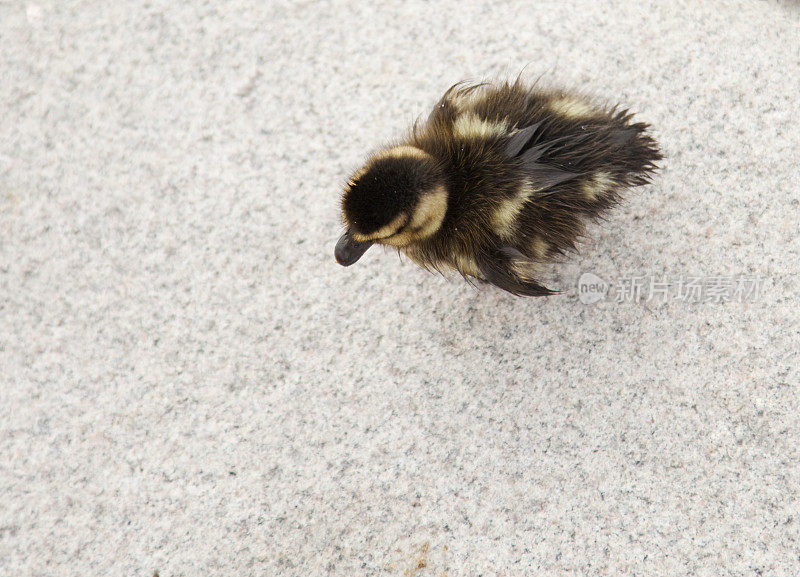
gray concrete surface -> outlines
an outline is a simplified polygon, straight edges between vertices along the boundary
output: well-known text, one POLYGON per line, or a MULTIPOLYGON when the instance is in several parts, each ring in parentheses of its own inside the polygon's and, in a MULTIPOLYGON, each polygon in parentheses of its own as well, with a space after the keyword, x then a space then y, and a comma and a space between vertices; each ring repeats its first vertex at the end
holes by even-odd
POLYGON ((800 11, 795 2, 395 2, 5 1, 0 9, 0 575, 83 575, 397 575, 427 577, 493 575, 800 575, 800 340, 798 291, 800 11), (374 248, 350 270, 335 265, 331 249, 341 231, 337 205, 340 185, 366 152, 400 132, 456 80, 514 76, 527 65, 526 74, 627 104, 652 124, 666 156, 661 174, 596 227, 579 256, 549 268, 547 282, 567 293, 547 300, 527 300, 430 274, 374 248), (603 300, 587 305, 576 283, 588 271, 612 286, 603 300), (756 292, 732 289, 751 279, 759 282, 756 292), (639 299, 627 289, 642 281, 639 299))

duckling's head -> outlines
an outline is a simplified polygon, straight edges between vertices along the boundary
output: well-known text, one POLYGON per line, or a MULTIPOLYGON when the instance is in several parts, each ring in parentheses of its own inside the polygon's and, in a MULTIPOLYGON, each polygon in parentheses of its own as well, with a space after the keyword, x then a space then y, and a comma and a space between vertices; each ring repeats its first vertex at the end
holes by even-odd
POLYGON ((339 239, 335 249, 335 256, 338 263, 346 267, 355 263, 373 243, 403 247, 422 241, 436 233, 442 225, 447 208, 448 194, 442 169, 431 155, 414 146, 397 146, 372 157, 367 164, 353 175, 348 182, 342 198, 342 216, 348 231, 339 239))

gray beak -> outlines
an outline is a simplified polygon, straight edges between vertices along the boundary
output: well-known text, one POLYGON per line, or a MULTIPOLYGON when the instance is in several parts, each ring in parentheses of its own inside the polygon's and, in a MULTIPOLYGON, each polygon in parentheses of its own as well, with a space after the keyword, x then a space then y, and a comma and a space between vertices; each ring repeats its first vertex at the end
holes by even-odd
POLYGON ((341 236, 335 247, 335 257, 337 262, 343 266, 349 266, 358 261, 361 257, 373 243, 372 241, 366 241, 362 242, 354 240, 351 235, 349 230, 341 236))

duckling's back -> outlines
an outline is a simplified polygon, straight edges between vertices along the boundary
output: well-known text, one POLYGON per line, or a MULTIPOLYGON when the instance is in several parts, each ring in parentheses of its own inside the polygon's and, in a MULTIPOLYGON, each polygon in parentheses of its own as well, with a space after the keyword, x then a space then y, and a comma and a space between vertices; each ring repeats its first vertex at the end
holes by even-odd
POLYGON ((628 111, 593 106, 588 99, 562 92, 547 92, 515 82, 498 85, 454 85, 436 105, 424 125, 416 126, 411 136, 414 144, 442 160, 450 174, 451 200, 445 225, 438 236, 410 256, 419 262, 428 259, 428 264, 443 261, 464 273, 484 278, 516 294, 549 294, 531 279, 537 263, 574 248, 587 222, 617 202, 623 189, 648 182, 660 154, 644 123, 633 123, 628 111))

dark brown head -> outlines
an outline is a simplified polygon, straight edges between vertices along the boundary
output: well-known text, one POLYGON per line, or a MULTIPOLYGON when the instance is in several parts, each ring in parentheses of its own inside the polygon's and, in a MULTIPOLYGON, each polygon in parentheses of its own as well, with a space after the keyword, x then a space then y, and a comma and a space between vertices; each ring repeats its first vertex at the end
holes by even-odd
POLYGON ((336 245, 335 254, 338 263, 346 267, 356 262, 373 243, 404 247, 429 237, 436 233, 441 225, 447 209, 448 195, 441 169, 432 157, 420 149, 410 146, 398 146, 384 151, 370 159, 365 166, 354 174, 347 183, 342 199, 342 217, 347 230, 336 245))

